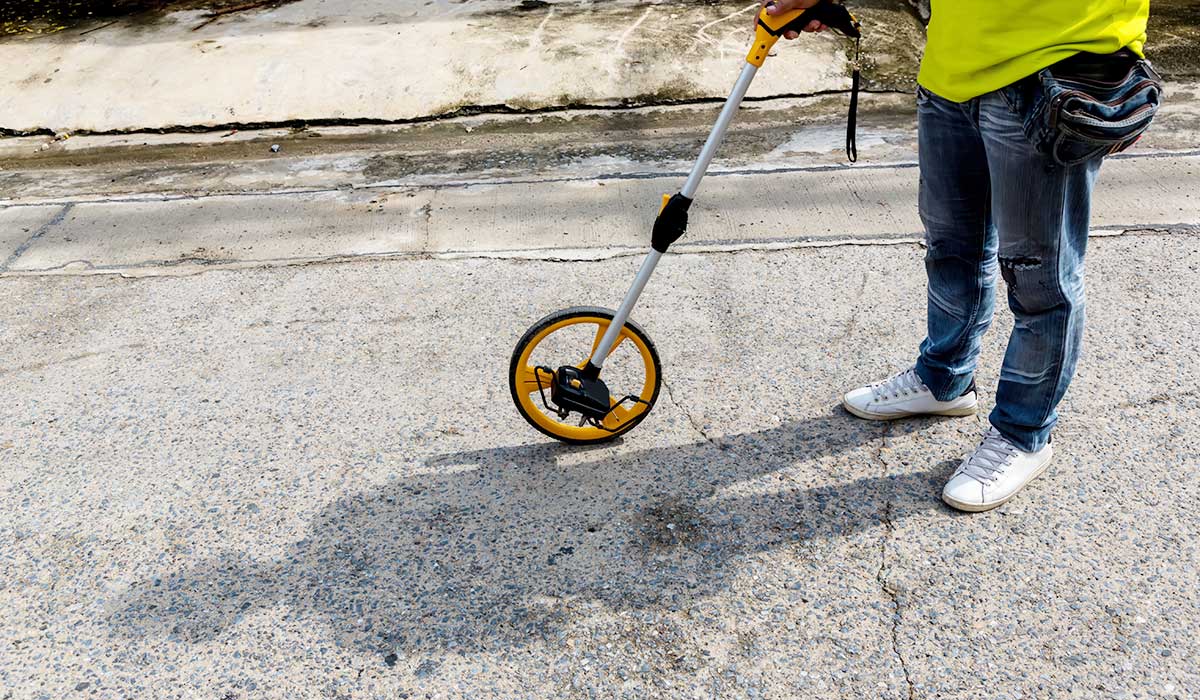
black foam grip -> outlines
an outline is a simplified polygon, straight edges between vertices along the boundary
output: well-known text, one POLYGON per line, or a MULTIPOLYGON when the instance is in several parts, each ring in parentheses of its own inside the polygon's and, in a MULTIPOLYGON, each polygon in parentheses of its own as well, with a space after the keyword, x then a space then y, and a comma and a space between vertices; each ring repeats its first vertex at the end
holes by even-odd
POLYGON ((780 29, 777 35, 782 35, 789 31, 801 32, 811 22, 815 20, 851 38, 861 38, 861 31, 858 24, 848 10, 842 5, 831 0, 822 0, 819 4, 807 9, 799 16, 780 29))
POLYGON ((688 210, 693 200, 686 197, 680 193, 672 195, 657 217, 653 226, 652 237, 652 249, 665 254, 669 246, 683 236, 686 231, 688 220, 688 210))

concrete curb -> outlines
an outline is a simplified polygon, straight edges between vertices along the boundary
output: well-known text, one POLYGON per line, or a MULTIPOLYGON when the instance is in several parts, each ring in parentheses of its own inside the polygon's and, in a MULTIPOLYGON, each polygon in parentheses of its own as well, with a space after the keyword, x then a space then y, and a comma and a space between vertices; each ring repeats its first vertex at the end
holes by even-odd
MULTIPOLYGON (((659 196, 679 185, 677 173, 649 178, 481 184, 425 189, 371 188, 317 192, 138 199, 16 206, 0 209, 0 230, 8 231, 0 257, 7 261, 2 274, 120 274, 128 276, 181 275, 209 270, 390 257, 473 257, 550 260, 593 260, 632 255, 644 250, 659 196)), ((706 179, 693 211, 692 226, 676 252, 720 252, 839 245, 914 243, 920 240, 921 223, 916 210, 917 171, 910 162, 875 166, 716 173, 706 179)), ((1105 166, 1094 202, 1092 225, 1104 235, 1143 230, 1194 232, 1200 217, 1200 198, 1189 185, 1200 154, 1151 154, 1111 159, 1105 166)))

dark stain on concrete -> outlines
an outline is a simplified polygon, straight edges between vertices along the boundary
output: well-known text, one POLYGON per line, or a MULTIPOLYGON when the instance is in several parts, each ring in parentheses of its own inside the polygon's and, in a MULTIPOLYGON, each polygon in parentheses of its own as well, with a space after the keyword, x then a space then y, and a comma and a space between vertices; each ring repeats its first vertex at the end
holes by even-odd
POLYGON ((692 503, 677 499, 668 499, 642 512, 638 518, 638 524, 647 543, 653 548, 658 549, 692 545, 702 540, 705 532, 709 526, 707 519, 692 503))

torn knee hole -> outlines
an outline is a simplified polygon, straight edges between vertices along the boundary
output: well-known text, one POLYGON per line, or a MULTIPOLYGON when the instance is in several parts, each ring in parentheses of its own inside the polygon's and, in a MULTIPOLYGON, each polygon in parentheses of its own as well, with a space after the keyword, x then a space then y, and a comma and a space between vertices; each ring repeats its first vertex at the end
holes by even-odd
POLYGON ((1040 269, 1042 263, 1042 259, 1037 257, 1025 256, 1005 257, 1000 255, 999 262, 1002 276, 1007 284, 1011 287, 1016 287, 1015 281, 1016 273, 1040 269))
POLYGON ((1041 258, 1020 256, 1016 257, 1006 257, 1000 256, 999 261, 1002 268, 1007 268, 1016 271, 1025 271, 1039 268, 1042 263, 1041 258))

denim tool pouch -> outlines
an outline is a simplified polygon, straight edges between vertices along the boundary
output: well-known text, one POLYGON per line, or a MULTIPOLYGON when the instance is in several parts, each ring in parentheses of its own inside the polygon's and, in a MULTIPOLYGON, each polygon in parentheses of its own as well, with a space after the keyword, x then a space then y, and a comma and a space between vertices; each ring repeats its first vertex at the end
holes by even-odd
POLYGON ((1032 107, 1025 121, 1025 131, 1036 146, 1061 166, 1072 166, 1100 156, 1121 152, 1133 145, 1149 126, 1160 106, 1163 94, 1162 80, 1149 63, 1127 50, 1107 55, 1081 53, 1047 68, 1014 86, 1032 107))

